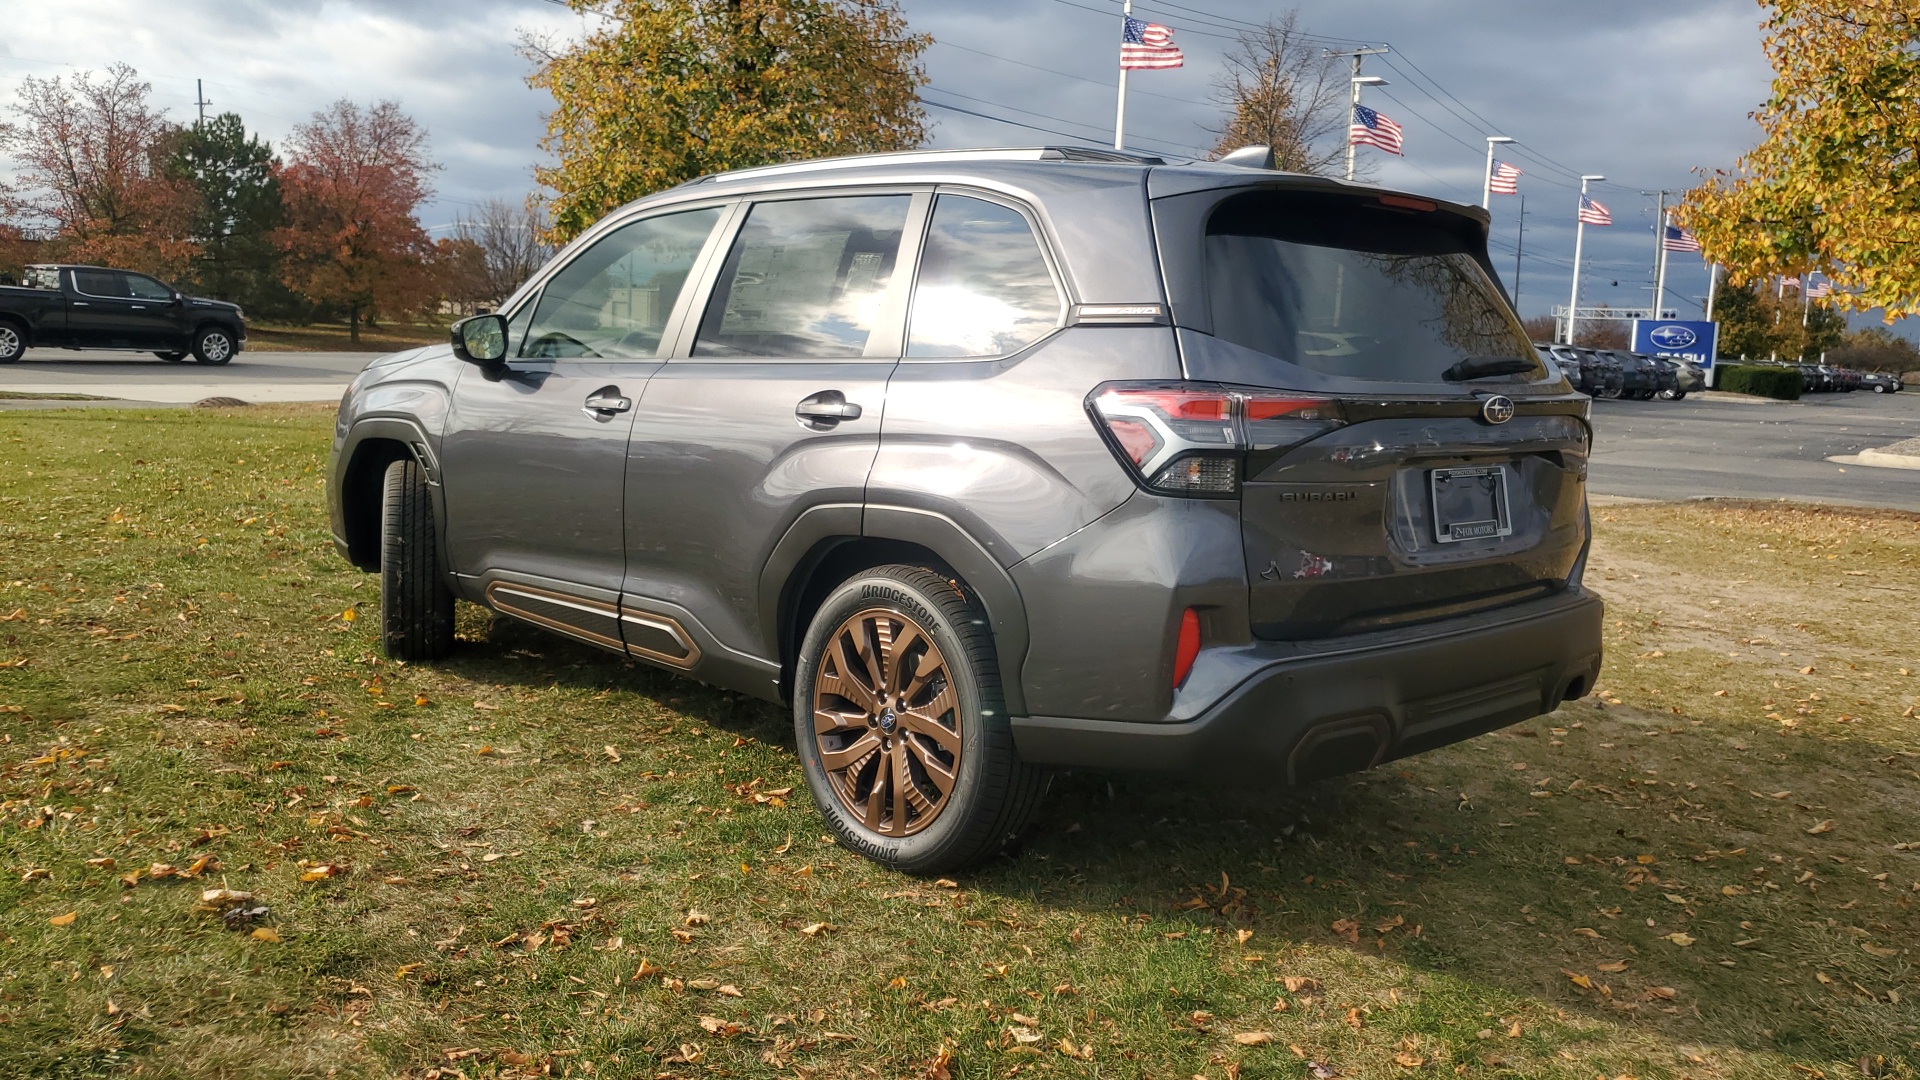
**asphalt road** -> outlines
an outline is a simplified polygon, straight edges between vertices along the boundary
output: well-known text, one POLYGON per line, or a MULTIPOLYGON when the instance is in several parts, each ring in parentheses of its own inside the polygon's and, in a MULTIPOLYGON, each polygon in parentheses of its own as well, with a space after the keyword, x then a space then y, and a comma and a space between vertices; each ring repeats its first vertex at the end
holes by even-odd
POLYGON ((1596 442, 1588 486, 1591 493, 1670 500, 1710 497, 1778 499, 1881 507, 1920 511, 1920 472, 1829 461, 1920 435, 1920 394, 1911 389, 1895 394, 1852 393, 1811 395, 1793 404, 1691 397, 1681 402, 1596 400, 1592 411, 1596 442))
MULTIPOLYGON (((1812 395, 1796 403, 1761 403, 1697 395, 1680 402, 1595 401, 1596 442, 1589 491, 1602 495, 1665 499, 1724 497, 1830 502, 1920 511, 1920 472, 1829 461, 1920 435, 1920 391, 1888 395, 1865 393, 1812 395)), ((30 350, 22 362, 0 367, 0 391, 31 393, 78 393, 142 403, 184 404, 216 395, 253 402, 335 401, 356 374, 378 353, 244 352, 225 367, 166 363, 148 354, 30 350)), ((73 407, 71 402, 0 401, 0 408, 73 407)))
POLYGON ((149 353, 29 349, 21 361, 0 367, 0 391, 19 393, 77 393, 144 403, 188 403, 212 396, 231 396, 251 403, 337 400, 346 386, 378 353, 274 352, 243 351, 228 364, 219 366, 163 362, 149 353))

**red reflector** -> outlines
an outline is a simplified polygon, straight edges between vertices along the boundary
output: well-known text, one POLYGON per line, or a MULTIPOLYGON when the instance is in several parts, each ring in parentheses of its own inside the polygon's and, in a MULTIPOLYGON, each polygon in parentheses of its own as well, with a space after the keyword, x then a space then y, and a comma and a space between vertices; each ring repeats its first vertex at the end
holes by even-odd
POLYGON ((1247 419, 1256 421, 1276 418, 1318 408, 1329 404, 1325 399, 1311 398, 1273 397, 1253 395, 1247 397, 1245 404, 1247 419))
POLYGON ((1406 209, 1430 212, 1438 209, 1437 204, 1431 201, 1388 194, 1379 197, 1379 202, 1383 205, 1406 209))
POLYGON ((1173 685, 1176 689, 1183 685, 1191 670, 1200 649, 1200 624, 1196 609, 1188 608, 1182 616, 1176 651, 1173 685))
POLYGON ((1128 418, 1116 418, 1107 421, 1108 427, 1123 450, 1136 466, 1143 465, 1152 455, 1159 444, 1159 440, 1153 431, 1144 421, 1128 418))

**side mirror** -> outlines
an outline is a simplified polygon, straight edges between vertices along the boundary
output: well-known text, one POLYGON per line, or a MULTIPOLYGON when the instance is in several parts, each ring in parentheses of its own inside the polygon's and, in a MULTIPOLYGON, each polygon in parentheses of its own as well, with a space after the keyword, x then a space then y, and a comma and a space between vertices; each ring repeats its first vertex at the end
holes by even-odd
POLYGON ((481 314, 459 321, 451 326, 451 341, 456 356, 470 362, 491 365, 504 361, 507 350, 507 322, 504 316, 497 314, 481 314))

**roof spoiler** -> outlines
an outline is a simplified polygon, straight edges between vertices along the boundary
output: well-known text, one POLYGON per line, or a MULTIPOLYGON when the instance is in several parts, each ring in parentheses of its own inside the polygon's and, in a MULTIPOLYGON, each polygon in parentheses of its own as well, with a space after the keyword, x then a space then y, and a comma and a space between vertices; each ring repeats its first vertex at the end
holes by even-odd
POLYGON ((1277 165, 1275 155, 1272 147, 1268 145, 1249 145, 1232 151, 1218 159, 1216 163, 1248 168, 1270 170, 1277 170, 1277 165))

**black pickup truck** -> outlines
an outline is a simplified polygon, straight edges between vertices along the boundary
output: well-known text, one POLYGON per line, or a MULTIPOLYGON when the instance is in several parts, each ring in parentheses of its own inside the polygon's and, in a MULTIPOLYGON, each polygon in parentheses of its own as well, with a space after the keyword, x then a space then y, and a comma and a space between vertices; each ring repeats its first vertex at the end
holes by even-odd
POLYGON ((22 286, 0 286, 0 365, 18 360, 28 346, 151 351, 166 361, 181 362, 190 354, 202 364, 227 364, 246 344, 244 314, 237 304, 185 295, 152 277, 131 271, 65 264, 37 264, 26 267, 22 286))

